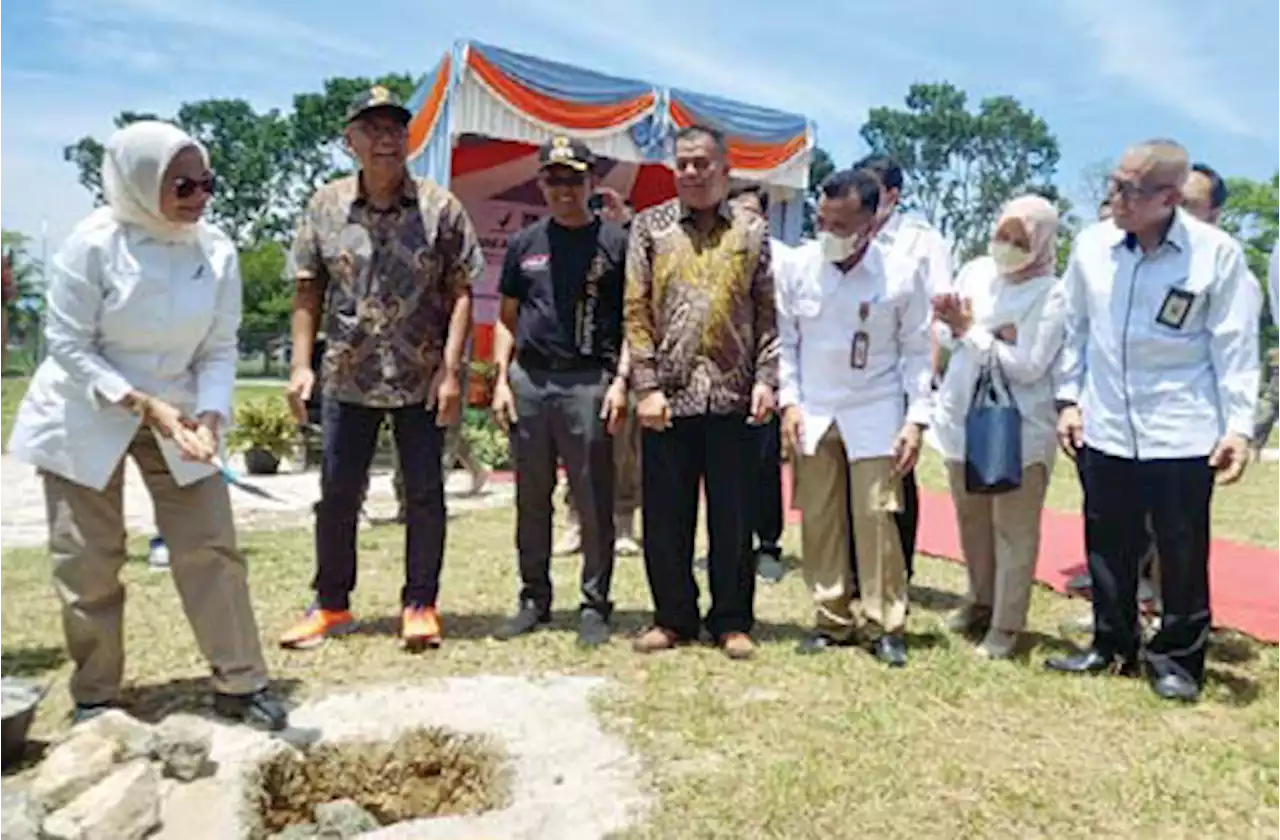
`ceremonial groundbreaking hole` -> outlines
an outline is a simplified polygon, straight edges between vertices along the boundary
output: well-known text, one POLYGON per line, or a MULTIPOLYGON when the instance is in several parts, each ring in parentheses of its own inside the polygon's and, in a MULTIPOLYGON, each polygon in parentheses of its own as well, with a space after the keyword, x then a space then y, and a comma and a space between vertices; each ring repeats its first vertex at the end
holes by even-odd
POLYGON ((339 800, 352 800, 383 826, 431 817, 479 814, 505 805, 511 793, 507 754, 487 736, 461 733, 438 727, 425 727, 408 730, 393 740, 348 740, 317 744, 305 752, 282 751, 263 762, 248 787, 251 807, 259 818, 252 839, 268 838, 292 826, 315 824, 315 807, 339 800))

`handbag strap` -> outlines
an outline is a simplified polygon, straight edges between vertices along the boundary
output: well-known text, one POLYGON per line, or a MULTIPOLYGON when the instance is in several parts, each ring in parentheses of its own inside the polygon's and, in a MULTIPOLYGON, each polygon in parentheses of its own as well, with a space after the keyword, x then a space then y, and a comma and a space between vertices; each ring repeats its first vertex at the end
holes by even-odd
POLYGON ((1017 404, 1008 375, 1004 370, 994 346, 987 354, 981 365, 970 405, 976 405, 980 397, 986 397, 991 404, 998 405, 1005 403, 1017 410, 1017 404))

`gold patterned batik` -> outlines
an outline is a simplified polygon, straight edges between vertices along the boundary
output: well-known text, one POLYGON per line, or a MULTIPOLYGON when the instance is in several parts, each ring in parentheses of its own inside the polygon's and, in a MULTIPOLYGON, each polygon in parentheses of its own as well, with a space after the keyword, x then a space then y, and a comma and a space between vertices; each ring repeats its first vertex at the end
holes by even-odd
POLYGON ((454 304, 483 269, 483 257, 473 226, 457 197, 428 180, 407 178, 398 201, 388 208, 375 208, 366 200, 357 175, 336 180, 317 191, 301 219, 293 251, 298 279, 313 279, 324 285, 322 323, 328 346, 320 369, 324 397, 379 408, 392 408, 424 402, 442 357, 454 304))
POLYGON ((632 384, 639 393, 659 388, 667 396, 673 417, 748 411, 752 386, 757 382, 776 388, 778 357, 777 328, 768 229, 763 219, 735 212, 722 203, 714 226, 707 233, 696 229, 692 214, 676 199, 640 213, 633 224, 627 262, 626 333, 632 360, 632 384))

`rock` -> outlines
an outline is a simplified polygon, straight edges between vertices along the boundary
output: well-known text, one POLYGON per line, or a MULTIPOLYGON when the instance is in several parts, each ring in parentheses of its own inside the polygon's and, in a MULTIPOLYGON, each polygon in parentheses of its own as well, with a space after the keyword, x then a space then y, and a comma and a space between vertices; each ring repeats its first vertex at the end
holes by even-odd
POLYGON ((40 764, 30 789, 32 796, 50 811, 60 808, 99 782, 111 772, 119 749, 115 741, 93 732, 75 729, 68 739, 57 745, 40 764))
POLYGON ((154 746, 155 734, 152 727, 118 709, 109 709, 77 727, 79 731, 95 734, 115 742, 118 747, 117 760, 125 761, 150 756, 154 746))
POLYGON ((317 837, 318 827, 313 823, 303 823, 291 826, 271 836, 271 840, 311 840, 317 837))
POLYGON ((212 746, 212 733, 208 721, 188 715, 175 714, 168 717, 157 727, 152 755, 163 764, 165 775, 184 781, 191 781, 200 775, 207 763, 212 746))
POLYGON ((362 833, 378 829, 380 825, 376 819, 354 801, 350 799, 340 799, 315 806, 313 811, 317 825, 317 837, 327 840, 342 840, 355 837, 362 833))
POLYGON ((0 836, 6 840, 39 840, 40 813, 36 804, 27 793, 5 791, 0 799, 0 836))
POLYGON ((122 765, 110 775, 46 819, 42 827, 47 840, 140 840, 160 824, 160 774, 149 761, 138 759, 122 765))

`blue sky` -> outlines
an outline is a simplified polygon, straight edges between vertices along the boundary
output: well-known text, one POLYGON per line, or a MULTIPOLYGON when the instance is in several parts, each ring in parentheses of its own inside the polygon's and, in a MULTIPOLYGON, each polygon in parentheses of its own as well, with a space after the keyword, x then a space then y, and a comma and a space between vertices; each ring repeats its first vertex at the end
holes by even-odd
POLYGON ((899 104, 912 81, 950 80, 974 99, 1007 92, 1047 119, 1063 147, 1058 183, 1070 194, 1081 195, 1082 173, 1093 162, 1112 159, 1129 142, 1151 136, 1173 136, 1225 173, 1268 178, 1280 159, 1277 11, 1276 0, 1231 0, 1214 4, 1180 0, 898 0, 870 3, 859 0, 630 0, 462 0, 360 0, 222 0, 204 5, 187 0, 28 0, 10 3, 0 33, 0 225, 36 234, 46 219, 53 245, 90 206, 60 148, 86 133, 106 138, 113 115, 126 109, 172 113, 181 101, 213 97, 244 97, 258 107, 287 107, 293 92, 318 89, 324 77, 399 71, 424 72, 456 39, 471 38, 603 70, 803 112, 817 122, 820 142, 845 164, 864 151, 856 133, 870 107, 899 104))

